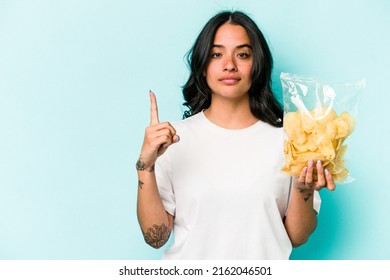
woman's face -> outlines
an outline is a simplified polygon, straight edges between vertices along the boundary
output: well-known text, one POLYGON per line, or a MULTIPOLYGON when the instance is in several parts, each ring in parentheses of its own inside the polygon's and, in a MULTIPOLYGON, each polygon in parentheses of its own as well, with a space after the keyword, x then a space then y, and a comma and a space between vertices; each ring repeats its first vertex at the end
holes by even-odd
POLYGON ((225 23, 217 30, 214 40, 210 61, 206 69, 206 79, 214 97, 220 97, 232 99, 248 98, 248 92, 251 86, 251 73, 253 61, 251 44, 250 39, 246 31, 242 26, 225 23))

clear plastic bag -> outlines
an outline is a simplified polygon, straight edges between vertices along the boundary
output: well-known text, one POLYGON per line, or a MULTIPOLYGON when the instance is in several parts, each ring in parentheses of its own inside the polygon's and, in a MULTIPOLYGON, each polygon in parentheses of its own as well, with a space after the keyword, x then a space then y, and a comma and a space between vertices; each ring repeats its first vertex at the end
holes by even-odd
MULTIPOLYGON (((283 126, 287 136, 284 149, 285 155, 285 162, 281 170, 292 176, 298 176, 310 160, 321 160, 323 165, 332 175, 335 182, 346 183, 353 181, 347 166, 346 154, 350 137, 356 125, 356 119, 360 97, 366 83, 364 79, 355 82, 341 83, 327 83, 311 77, 287 73, 281 73, 280 78, 282 85, 284 109, 284 122, 283 126)), ((316 169, 313 174, 316 176, 316 169)))

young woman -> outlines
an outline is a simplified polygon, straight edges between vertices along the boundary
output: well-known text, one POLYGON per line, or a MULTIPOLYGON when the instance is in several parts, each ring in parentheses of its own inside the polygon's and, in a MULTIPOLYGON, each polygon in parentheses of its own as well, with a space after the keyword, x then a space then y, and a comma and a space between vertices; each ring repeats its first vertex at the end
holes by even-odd
POLYGON ((291 178, 280 171, 284 160, 283 145, 285 139, 282 125, 283 111, 272 93, 271 85, 272 56, 263 35, 255 23, 242 12, 222 12, 210 19, 199 35, 189 55, 190 76, 183 90, 185 104, 188 108, 184 115, 184 120, 173 123, 159 123, 156 96, 150 92, 151 110, 151 122, 145 133, 144 142, 136 165, 138 173, 138 218, 146 242, 153 247, 158 248, 164 245, 173 230, 174 242, 164 253, 164 259, 288 259, 293 247, 304 244, 316 226, 316 216, 320 203, 317 191, 325 187, 333 191, 335 186, 330 174, 322 167, 321 162, 309 161, 299 177, 291 178), (318 178, 312 178, 315 164, 318 171, 318 178))

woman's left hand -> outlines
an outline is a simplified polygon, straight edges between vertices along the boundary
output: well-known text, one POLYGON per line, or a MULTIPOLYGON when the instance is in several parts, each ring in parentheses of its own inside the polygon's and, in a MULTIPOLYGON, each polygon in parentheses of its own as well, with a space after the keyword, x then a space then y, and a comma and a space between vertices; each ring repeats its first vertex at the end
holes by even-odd
POLYGON ((294 177, 294 186, 301 190, 312 189, 319 191, 324 188, 326 188, 331 191, 335 190, 336 186, 332 178, 332 176, 328 170, 323 168, 321 161, 317 161, 316 165, 317 173, 317 177, 316 181, 313 177, 314 161, 310 160, 307 167, 304 167, 300 175, 301 176, 294 177))

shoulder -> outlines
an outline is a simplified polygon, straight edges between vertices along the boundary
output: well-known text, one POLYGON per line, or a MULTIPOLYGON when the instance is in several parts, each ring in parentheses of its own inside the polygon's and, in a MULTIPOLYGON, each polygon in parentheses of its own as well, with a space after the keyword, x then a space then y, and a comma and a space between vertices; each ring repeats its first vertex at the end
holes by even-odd
POLYGON ((276 127, 268 123, 260 121, 261 125, 261 128, 266 131, 270 133, 275 135, 282 136, 285 134, 284 129, 283 127, 276 127))
POLYGON ((194 115, 185 119, 177 121, 171 123, 173 127, 177 130, 186 130, 195 128, 199 126, 204 122, 202 113, 198 113, 194 115))

